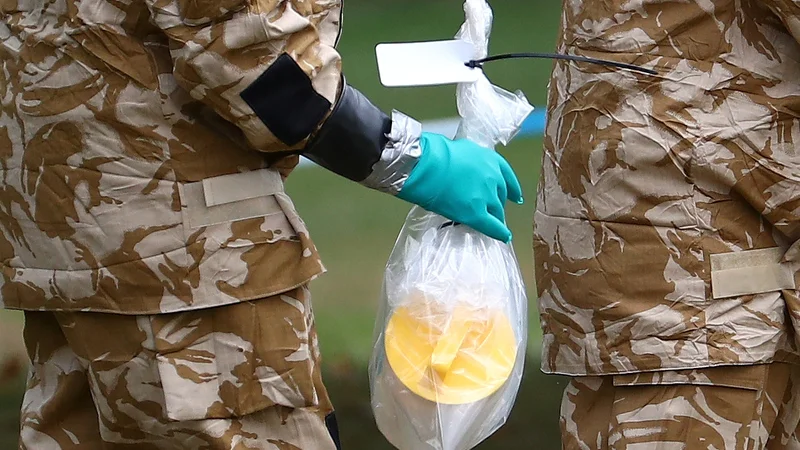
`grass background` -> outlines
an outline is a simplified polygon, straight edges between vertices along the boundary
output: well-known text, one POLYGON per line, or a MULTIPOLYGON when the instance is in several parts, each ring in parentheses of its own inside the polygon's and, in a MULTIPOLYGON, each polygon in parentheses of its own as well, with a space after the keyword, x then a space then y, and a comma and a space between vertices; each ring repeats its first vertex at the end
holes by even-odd
MULTIPOLYGON (((337 409, 345 449, 390 449, 374 426, 369 404, 366 362, 370 354, 374 317, 379 297, 384 266, 409 208, 407 204, 388 196, 368 190, 315 167, 297 169, 286 185, 308 227, 330 271, 312 284, 312 289, 328 387, 337 409)), ((457 116, 454 86, 387 89, 379 84, 374 52, 375 44, 388 42, 450 39, 464 20, 461 0, 345 0, 344 30, 339 47, 349 83, 357 87, 383 110, 397 109, 421 120, 457 116)), ((508 222, 515 237, 514 244, 528 288, 531 315, 530 354, 523 386, 508 424, 479 448, 486 449, 558 449, 558 406, 564 382, 561 378, 543 376, 538 369, 540 334, 536 314, 531 243, 531 226, 542 145, 538 138, 517 140, 507 147, 498 149, 509 159, 521 181, 526 200, 523 206, 509 205, 508 222)), ((491 4, 495 14, 490 50, 492 54, 517 51, 553 51, 558 27, 560 6, 559 0, 492 0, 491 4)), ((486 72, 494 83, 510 90, 522 90, 534 106, 544 105, 551 62, 535 60, 498 61, 486 66, 486 72)), ((0 450, 15 448, 18 411, 22 384, 12 381, 0 387, 0 450)), ((0 346, 13 342, 8 337, 19 332, 21 318, 18 313, 0 312, 0 346)))

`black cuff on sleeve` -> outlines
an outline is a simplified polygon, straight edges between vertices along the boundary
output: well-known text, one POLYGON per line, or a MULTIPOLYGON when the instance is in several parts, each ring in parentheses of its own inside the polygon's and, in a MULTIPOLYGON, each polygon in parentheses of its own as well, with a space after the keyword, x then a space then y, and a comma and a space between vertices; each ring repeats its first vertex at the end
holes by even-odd
POLYGON ((337 450, 342 450, 341 442, 339 435, 339 428, 335 412, 332 412, 326 416, 325 421, 326 426, 333 441, 337 450))
POLYGON ((356 182, 364 181, 372 172, 373 167, 380 159, 388 140, 392 124, 391 118, 373 104, 361 93, 343 82, 341 97, 336 106, 317 134, 304 151, 303 155, 317 164, 331 171, 356 182))
POLYGON ((284 53, 254 82, 241 93, 241 97, 253 110, 270 131, 286 145, 293 146, 310 136, 314 132, 330 109, 331 103, 314 89, 311 80, 290 55, 284 53))

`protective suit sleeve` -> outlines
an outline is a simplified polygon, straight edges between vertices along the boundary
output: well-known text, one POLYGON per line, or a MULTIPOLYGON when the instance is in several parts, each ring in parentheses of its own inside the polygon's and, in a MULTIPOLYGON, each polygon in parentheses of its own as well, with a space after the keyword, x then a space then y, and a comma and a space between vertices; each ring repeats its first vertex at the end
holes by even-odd
POLYGON ((249 144, 257 150, 267 152, 284 152, 302 149, 332 110, 342 86, 341 57, 334 47, 339 34, 340 2, 332 1, 282 2, 267 0, 220 0, 199 2, 192 0, 146 0, 150 9, 152 20, 169 38, 175 79, 192 97, 211 107, 220 116, 241 129, 249 144))
MULTIPOLYGON (((734 189, 756 209, 762 213, 762 217, 771 224, 794 244, 786 259, 800 261, 800 192, 797 187, 798 181, 797 173, 790 162, 792 157, 796 152, 791 130, 797 127, 797 117, 780 112, 796 110, 800 105, 800 95, 788 95, 774 100, 770 108, 775 108, 772 125, 777 132, 770 140, 771 154, 765 152, 757 157, 747 177, 748 183, 739 183, 734 189)), ((779 18, 786 30, 800 45, 800 0, 765 0, 764 4, 779 18)), ((796 57, 797 49, 782 48, 780 57, 789 66, 800 67, 796 57)), ((796 81, 796 75, 788 75, 786 81, 796 81)))
POLYGON ((340 56, 335 47, 339 35, 341 3, 337 1, 278 2, 270 0, 223 0, 200 2, 193 0, 147 0, 153 21, 170 38, 175 80, 194 98, 208 105, 221 117, 234 124, 242 131, 250 146, 260 151, 302 154, 328 170, 377 190, 396 195, 420 156, 419 139, 421 128, 418 122, 398 112, 387 115, 355 89, 347 85, 342 73, 340 56))

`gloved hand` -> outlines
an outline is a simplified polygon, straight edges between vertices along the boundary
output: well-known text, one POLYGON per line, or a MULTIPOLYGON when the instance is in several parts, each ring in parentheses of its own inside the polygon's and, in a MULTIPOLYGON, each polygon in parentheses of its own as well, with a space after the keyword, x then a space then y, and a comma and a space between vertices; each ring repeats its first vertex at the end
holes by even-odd
POLYGON ((521 205, 523 201, 520 184, 514 172, 508 163, 500 154, 468 140, 451 140, 441 135, 423 132, 420 141, 422 154, 397 197, 454 221, 468 226, 479 232, 506 243, 511 241, 512 235, 505 222, 505 201, 510 200, 521 205))
POLYGON ((357 90, 345 84, 335 108, 303 150, 303 155, 326 169, 371 188, 390 194, 506 243, 511 241, 511 233, 505 223, 505 203, 507 199, 522 204, 522 194, 518 180, 508 163, 497 153, 468 140, 453 141, 441 135, 423 132, 419 122, 395 110, 390 118, 357 90))

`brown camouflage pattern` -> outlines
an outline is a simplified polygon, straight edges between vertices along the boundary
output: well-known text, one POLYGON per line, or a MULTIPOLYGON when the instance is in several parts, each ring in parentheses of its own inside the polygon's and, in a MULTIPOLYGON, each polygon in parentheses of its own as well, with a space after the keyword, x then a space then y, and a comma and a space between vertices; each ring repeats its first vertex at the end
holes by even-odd
POLYGON ((107 448, 228 450, 261 449, 283 450, 304 449, 335 450, 335 446, 324 420, 333 409, 321 380, 320 359, 309 293, 304 287, 285 294, 261 300, 195 311, 145 316, 71 312, 27 312, 25 336, 33 368, 22 406, 21 449, 107 448))
MULTIPOLYGON (((544 334, 543 370, 571 375, 601 375, 799 360, 800 300, 797 289, 714 300, 712 295, 710 255, 776 247, 784 251, 800 239, 800 8, 797 0, 619 0, 597 1, 565 0, 558 48, 560 52, 615 60, 657 69, 656 76, 569 62, 556 62, 551 78, 545 146, 535 221, 534 245, 541 317, 544 334)), ((786 265, 797 268, 798 252, 788 252, 786 265)))
POLYGON ((280 153, 291 149, 280 143, 238 96, 284 51, 296 59, 320 94, 334 102, 340 86, 341 61, 334 48, 339 35, 341 0, 225 0, 201 2, 190 0, 52 0, 3 0, 0 4, 0 93, 3 102, 0 117, 0 306, 29 310, 90 311, 136 314, 176 312, 266 297, 300 286, 324 271, 308 232, 285 193, 273 196, 284 213, 192 228, 183 225, 186 202, 182 195, 184 185, 214 177, 270 167, 287 177, 299 159, 280 153))
POLYGON ((627 375, 574 378, 565 390, 561 412, 562 446, 564 450, 641 450, 704 449, 727 450, 800 450, 800 367, 781 363, 765 365, 665 372, 658 374, 627 375))

